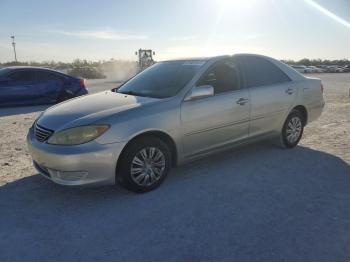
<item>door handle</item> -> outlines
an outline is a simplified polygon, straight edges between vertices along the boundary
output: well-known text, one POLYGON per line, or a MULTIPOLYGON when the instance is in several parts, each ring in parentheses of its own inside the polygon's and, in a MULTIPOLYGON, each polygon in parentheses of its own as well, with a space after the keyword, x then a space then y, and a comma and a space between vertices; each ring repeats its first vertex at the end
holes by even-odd
POLYGON ((236 103, 243 106, 244 105, 250 100, 245 98, 241 98, 237 100, 236 103))
POLYGON ((289 88, 285 90, 285 93, 289 95, 292 95, 294 93, 294 89, 290 88, 289 88))

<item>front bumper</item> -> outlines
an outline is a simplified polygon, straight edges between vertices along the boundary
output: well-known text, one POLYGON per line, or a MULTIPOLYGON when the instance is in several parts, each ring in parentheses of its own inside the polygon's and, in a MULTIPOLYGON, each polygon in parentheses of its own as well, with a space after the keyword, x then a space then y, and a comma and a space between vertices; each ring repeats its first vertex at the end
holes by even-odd
POLYGON ((34 166, 39 173, 49 179, 61 185, 78 186, 87 185, 85 186, 108 185, 115 184, 116 166, 117 161, 126 142, 109 144, 103 145, 93 141, 82 145, 68 146, 51 145, 44 142, 36 141, 32 127, 28 132, 27 139, 28 148, 33 160, 34 166))

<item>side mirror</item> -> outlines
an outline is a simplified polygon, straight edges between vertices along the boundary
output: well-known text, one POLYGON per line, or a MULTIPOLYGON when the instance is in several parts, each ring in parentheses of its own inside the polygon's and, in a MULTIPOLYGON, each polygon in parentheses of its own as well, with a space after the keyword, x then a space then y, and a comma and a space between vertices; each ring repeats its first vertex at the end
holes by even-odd
POLYGON ((194 87, 187 95, 184 100, 185 101, 189 101, 193 100, 207 97, 214 96, 214 90, 213 86, 209 85, 204 85, 202 86, 194 87))

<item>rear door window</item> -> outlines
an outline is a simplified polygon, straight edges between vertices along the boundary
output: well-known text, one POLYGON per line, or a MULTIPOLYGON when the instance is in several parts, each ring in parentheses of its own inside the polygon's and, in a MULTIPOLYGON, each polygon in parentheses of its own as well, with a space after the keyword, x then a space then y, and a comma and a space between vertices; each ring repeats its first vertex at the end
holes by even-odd
POLYGON ((283 83, 291 81, 291 80, 284 72, 271 62, 261 57, 248 56, 243 58, 242 58, 244 66, 246 85, 249 88, 283 83))

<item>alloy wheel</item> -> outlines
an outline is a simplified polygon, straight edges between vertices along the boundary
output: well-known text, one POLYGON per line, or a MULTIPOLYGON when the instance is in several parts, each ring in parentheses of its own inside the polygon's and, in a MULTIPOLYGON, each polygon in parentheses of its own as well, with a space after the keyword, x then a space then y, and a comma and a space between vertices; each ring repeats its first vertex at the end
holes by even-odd
POLYGON ((295 116, 291 118, 287 125, 286 132, 286 137, 287 141, 291 144, 295 143, 300 137, 302 132, 302 122, 300 118, 296 116, 295 116))
POLYGON ((163 153, 159 148, 153 147, 148 147, 140 150, 134 157, 131 162, 130 172, 132 180, 139 186, 148 186, 152 185, 159 180, 163 176, 166 165, 165 157, 163 153))

